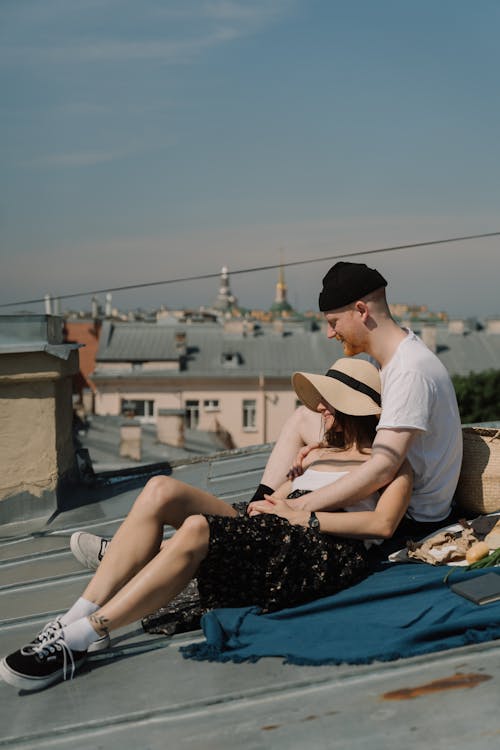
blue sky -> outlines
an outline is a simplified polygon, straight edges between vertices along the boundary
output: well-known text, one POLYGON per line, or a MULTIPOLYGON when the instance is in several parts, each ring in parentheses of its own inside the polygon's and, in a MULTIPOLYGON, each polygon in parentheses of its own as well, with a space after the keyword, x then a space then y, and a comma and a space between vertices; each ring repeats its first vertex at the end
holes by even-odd
MULTIPOLYGON (((499 126, 500 4, 493 0, 179 0, 2 0, 0 7, 0 263, 0 302, 219 271, 224 264, 233 270, 279 262, 281 248, 287 262, 391 245, 500 230, 499 126)), ((378 267, 390 279, 390 300, 425 304, 453 315, 500 316, 499 238, 358 258, 378 267)), ((218 290, 216 280, 116 294, 118 307, 209 304, 218 290)), ((286 270, 290 301, 301 309, 315 308, 320 279, 331 264, 322 263, 286 270)), ((232 277, 232 289, 244 306, 270 306, 277 276, 270 272, 232 277)), ((74 307, 88 307, 88 299, 72 301, 74 307)))

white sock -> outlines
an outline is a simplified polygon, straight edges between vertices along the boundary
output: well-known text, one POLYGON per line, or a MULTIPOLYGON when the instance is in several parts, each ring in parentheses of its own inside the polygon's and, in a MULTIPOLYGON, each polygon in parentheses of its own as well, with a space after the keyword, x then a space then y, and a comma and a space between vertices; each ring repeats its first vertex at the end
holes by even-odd
POLYGON ((78 620, 68 625, 63 628, 64 638, 67 644, 72 650, 81 651, 86 651, 90 645, 101 637, 94 629, 87 618, 88 617, 83 617, 78 620))
POLYGON ((87 617, 99 609, 100 606, 82 597, 80 597, 73 605, 60 619, 62 625, 66 626, 84 617, 87 617))

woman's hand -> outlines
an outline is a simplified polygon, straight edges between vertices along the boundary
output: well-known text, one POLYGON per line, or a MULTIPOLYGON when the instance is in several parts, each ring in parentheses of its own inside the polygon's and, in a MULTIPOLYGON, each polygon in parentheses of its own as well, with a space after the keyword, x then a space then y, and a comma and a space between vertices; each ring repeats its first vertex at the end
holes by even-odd
POLYGON ((266 495, 264 500, 258 500, 249 504, 247 513, 251 516, 262 514, 271 514, 276 515, 287 520, 294 525, 302 525, 307 527, 310 514, 308 511, 303 511, 298 509, 285 500, 266 495))
POLYGON ((305 459, 311 451, 320 447, 321 447, 321 443, 313 443, 304 446, 300 449, 296 456, 293 464, 286 476, 288 479, 292 480, 297 477, 304 473, 304 468, 303 463, 305 459))

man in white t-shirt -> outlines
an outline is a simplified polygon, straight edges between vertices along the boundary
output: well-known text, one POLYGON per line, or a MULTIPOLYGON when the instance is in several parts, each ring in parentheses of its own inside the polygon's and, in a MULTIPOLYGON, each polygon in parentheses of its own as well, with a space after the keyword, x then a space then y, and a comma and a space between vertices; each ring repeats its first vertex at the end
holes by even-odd
MULTIPOLYGON (((318 304, 327 321, 327 335, 342 342, 345 356, 368 353, 381 366, 382 398, 382 412, 370 459, 334 484, 310 493, 294 503, 293 507, 312 511, 337 509, 355 503, 388 484, 395 476, 406 457, 414 471, 414 487, 407 515, 415 521, 425 523, 440 522, 448 518, 460 470, 462 455, 462 439, 460 419, 454 389, 448 373, 440 361, 413 332, 402 328, 391 317, 385 294, 386 280, 376 271, 363 264, 339 262, 324 277, 318 304)), ((300 407, 285 426, 273 450, 256 496, 261 497, 284 479, 280 474, 288 458, 292 463, 301 446, 316 442, 318 433, 318 415, 300 407)), ((300 473, 300 454, 292 472, 300 473)))

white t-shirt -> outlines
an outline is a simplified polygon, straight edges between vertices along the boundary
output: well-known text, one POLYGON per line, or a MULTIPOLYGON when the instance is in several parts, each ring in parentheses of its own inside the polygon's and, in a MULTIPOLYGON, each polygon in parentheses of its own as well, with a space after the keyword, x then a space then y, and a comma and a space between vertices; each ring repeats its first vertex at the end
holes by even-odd
POLYGON ((408 335, 400 344, 389 362, 381 371, 382 399, 382 412, 377 429, 388 428, 412 429, 417 431, 410 446, 407 457, 414 472, 414 487, 407 515, 417 521, 440 521, 448 515, 460 472, 462 456, 462 435, 460 418, 454 388, 447 371, 440 361, 412 331, 408 331, 408 335))

